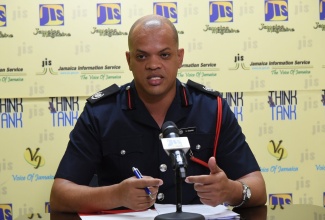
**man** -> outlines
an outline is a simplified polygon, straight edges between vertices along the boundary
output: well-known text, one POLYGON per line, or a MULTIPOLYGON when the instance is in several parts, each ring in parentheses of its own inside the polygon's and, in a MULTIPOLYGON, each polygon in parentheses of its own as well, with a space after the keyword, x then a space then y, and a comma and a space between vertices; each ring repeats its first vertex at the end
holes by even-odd
POLYGON ((182 65, 184 50, 179 48, 177 31, 168 19, 155 15, 149 15, 138 19, 130 29, 128 40, 129 52, 126 52, 126 59, 135 80, 120 87, 113 85, 89 98, 84 110, 70 136, 69 144, 60 164, 52 187, 50 203, 52 211, 77 212, 92 212, 122 207, 138 210, 147 209, 155 203, 176 203, 174 175, 170 159, 164 151, 159 138, 164 121, 172 121, 188 136, 191 147, 190 151, 195 157, 208 162, 208 168, 188 159, 187 177, 183 183, 183 204, 203 203, 214 207, 225 202, 232 205, 255 206, 265 204, 266 200, 265 184, 257 163, 234 116, 225 100, 222 101, 223 115, 216 159, 212 157, 218 106, 216 100, 217 92, 206 92, 196 83, 191 86, 180 83, 176 78, 178 70, 182 65), (132 171, 132 167, 137 167, 145 177, 137 180, 132 171), (88 186, 93 174, 97 174, 99 187, 88 186), (145 192, 144 187, 149 187, 154 199, 150 198, 145 192))

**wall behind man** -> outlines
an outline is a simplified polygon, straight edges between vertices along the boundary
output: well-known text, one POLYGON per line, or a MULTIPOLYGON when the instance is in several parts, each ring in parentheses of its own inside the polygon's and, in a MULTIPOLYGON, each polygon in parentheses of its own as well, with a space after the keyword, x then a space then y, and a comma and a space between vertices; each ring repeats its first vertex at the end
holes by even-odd
POLYGON ((325 165, 324 161, 325 131, 325 62, 324 58, 325 0, 309 1, 290 0, 276 1, 198 1, 192 0, 167 2, 159 2, 143 0, 133 1, 68 1, 61 3, 45 0, 38 2, 2 0, 0 4, 0 46, 1 50, 0 69, 0 216, 9 217, 22 215, 27 213, 49 211, 49 194, 57 166, 66 148, 69 133, 83 109, 87 97, 114 83, 121 85, 133 79, 125 59, 128 31, 133 22, 143 15, 155 13, 169 18, 178 29, 181 47, 185 49, 184 66, 179 70, 178 77, 183 83, 190 79, 222 92, 236 116, 258 161, 267 184, 268 204, 308 204, 325 205, 325 165))

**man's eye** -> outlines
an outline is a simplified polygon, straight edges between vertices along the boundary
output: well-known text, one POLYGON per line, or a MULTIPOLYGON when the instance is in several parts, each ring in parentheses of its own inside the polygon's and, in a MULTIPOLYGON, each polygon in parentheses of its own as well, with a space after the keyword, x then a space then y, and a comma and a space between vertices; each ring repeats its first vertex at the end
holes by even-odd
POLYGON ((165 53, 167 54, 161 54, 161 57, 163 58, 167 58, 171 55, 169 54, 165 53))
POLYGON ((144 59, 145 57, 145 55, 139 54, 141 55, 137 55, 136 58, 139 59, 144 59))

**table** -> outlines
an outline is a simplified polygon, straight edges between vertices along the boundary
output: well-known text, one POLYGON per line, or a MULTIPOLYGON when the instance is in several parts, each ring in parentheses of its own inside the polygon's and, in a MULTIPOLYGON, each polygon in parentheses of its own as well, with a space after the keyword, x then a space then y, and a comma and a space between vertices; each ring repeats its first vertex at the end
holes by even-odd
POLYGON ((241 219, 254 220, 325 220, 325 208, 320 206, 312 205, 303 205, 297 204, 295 205, 282 205, 272 206, 274 205, 256 207, 250 208, 234 209, 232 210, 240 214, 241 219))
MULTIPOLYGON (((240 214, 240 219, 245 220, 325 220, 325 207, 318 206, 312 205, 301 205, 297 204, 295 205, 282 205, 274 206, 268 205, 256 207, 248 208, 236 208, 232 210, 240 214)), ((79 214, 55 213, 35 213, 29 215, 17 217, 15 220, 32 220, 30 219, 38 220, 36 219, 45 220, 80 220, 79 214)))

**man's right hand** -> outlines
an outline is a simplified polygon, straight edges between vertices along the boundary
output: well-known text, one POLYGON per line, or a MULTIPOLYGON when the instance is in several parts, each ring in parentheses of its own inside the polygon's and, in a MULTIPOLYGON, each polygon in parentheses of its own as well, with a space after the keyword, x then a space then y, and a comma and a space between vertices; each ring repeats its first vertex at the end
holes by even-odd
POLYGON ((50 201, 51 207, 51 211, 56 212, 65 212, 84 213, 95 212, 117 208, 123 206, 135 210, 143 210, 147 209, 153 205, 156 199, 151 199, 146 193, 144 189, 145 187, 149 187, 153 197, 156 198, 159 186, 163 184, 163 181, 159 179, 155 179, 151 177, 145 177, 141 179, 137 179, 136 177, 131 177, 118 184, 107 186, 94 187, 79 185, 73 182, 60 178, 55 179, 52 187, 50 201))
POLYGON ((159 187, 164 183, 161 179, 155 179, 151 177, 145 176, 141 179, 137 179, 136 177, 132 177, 125 180, 118 184, 118 191, 119 199, 122 205, 123 206, 129 208, 133 210, 143 210, 147 209, 152 206, 155 202, 159 187), (153 199, 146 193, 144 189, 146 187, 148 187, 152 194, 153 199))

